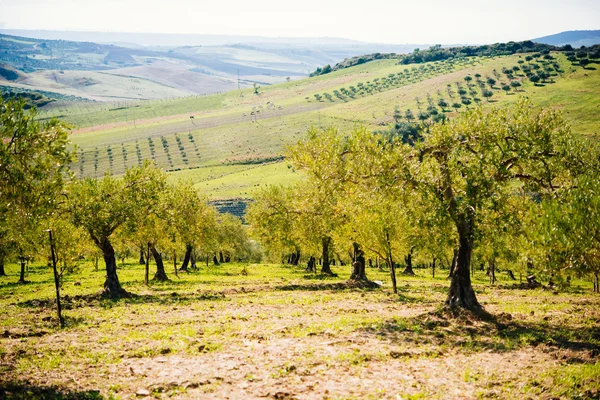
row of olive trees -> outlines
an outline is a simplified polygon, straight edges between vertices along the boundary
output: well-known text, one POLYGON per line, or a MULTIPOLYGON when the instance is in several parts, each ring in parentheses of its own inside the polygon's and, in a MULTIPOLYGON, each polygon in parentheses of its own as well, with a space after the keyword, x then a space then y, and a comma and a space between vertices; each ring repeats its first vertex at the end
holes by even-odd
POLYGON ((202 198, 192 186, 187 184, 167 184, 164 171, 147 162, 142 167, 129 169, 123 178, 115 178, 108 175, 101 179, 86 179, 73 182, 68 189, 69 199, 66 203, 66 213, 74 225, 84 229, 103 256, 107 273, 104 289, 106 294, 117 297, 124 294, 117 276, 117 266, 113 238, 131 244, 137 249, 146 250, 146 282, 148 282, 148 260, 152 255, 157 267, 154 280, 168 280, 161 253, 174 254, 185 249, 181 270, 186 271, 195 261, 196 251, 208 259, 218 252, 242 257, 251 250, 248 238, 240 220, 229 214, 219 215, 214 207, 208 205, 206 199, 202 198))
MULTIPOLYGON (((67 166, 73 159, 74 152, 68 140, 68 127, 57 120, 42 124, 35 122, 35 110, 24 111, 23 102, 2 100, 0 104, 0 178, 0 275, 4 275, 4 262, 14 256, 21 262, 20 282, 25 280, 25 263, 34 256, 43 258, 48 256, 47 228, 53 231, 59 262, 64 270, 74 266, 83 255, 101 254, 106 266, 105 294, 114 297, 124 294, 117 275, 115 243, 123 250, 129 246, 146 252, 145 258, 153 257, 158 268, 154 279, 162 280, 167 279, 161 254, 176 254, 185 251, 181 268, 185 271, 198 253, 207 258, 219 252, 225 253, 227 258, 246 256, 252 249, 240 220, 230 215, 219 215, 191 185, 182 183, 172 184, 167 182, 166 173, 147 162, 140 167, 129 169, 123 177, 117 178, 108 175, 100 179, 75 180, 70 173, 67 166)), ((146 263, 146 283, 148 280, 148 263, 146 263)))
POLYGON ((359 129, 342 135, 333 128, 323 131, 311 130, 307 140, 289 149, 288 156, 294 166, 307 172, 309 181, 292 189, 270 188, 259 194, 248 216, 266 251, 301 251, 314 253, 314 248, 321 244, 324 268, 329 249, 362 248, 388 262, 395 287, 394 259, 398 254, 410 256, 415 250, 430 256, 433 261, 451 257, 455 260, 446 305, 481 310, 470 282, 473 256, 493 267, 501 260, 537 268, 555 276, 566 270, 599 273, 594 251, 600 247, 593 237, 581 240, 576 236, 594 232, 589 225, 600 224, 585 204, 585 197, 598 191, 599 164, 597 151, 582 150, 583 143, 573 135, 559 113, 551 110, 540 111, 524 99, 511 108, 497 109, 485 113, 480 109, 472 110, 449 122, 431 125, 415 143, 403 143, 400 138, 383 133, 375 134, 359 129), (564 217, 564 208, 573 207, 580 227, 564 217), (555 235, 556 229, 562 229, 563 234, 555 235))

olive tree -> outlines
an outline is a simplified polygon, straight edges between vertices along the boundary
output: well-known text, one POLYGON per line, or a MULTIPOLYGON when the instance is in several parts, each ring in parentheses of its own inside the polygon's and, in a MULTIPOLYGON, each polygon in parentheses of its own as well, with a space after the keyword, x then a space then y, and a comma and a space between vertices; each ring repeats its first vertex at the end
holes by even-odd
POLYGON ((24 281, 25 257, 28 251, 36 251, 37 244, 34 237, 41 228, 40 221, 50 215, 61 200, 60 194, 63 190, 65 179, 68 175, 68 165, 74 158, 74 150, 68 141, 68 126, 54 118, 42 123, 36 121, 36 108, 25 111, 25 102, 21 100, 3 100, 0 96, 0 271, 0 275, 4 274, 4 258, 12 251, 16 252, 21 262, 20 281, 24 281))
POLYGON ((102 251, 106 269, 106 275, 103 294, 113 298, 117 298, 128 293, 121 287, 118 277, 115 251, 110 239, 117 229, 132 221, 139 212, 140 208, 148 205, 147 201, 140 202, 140 196, 144 198, 145 189, 156 175, 155 168, 146 163, 143 167, 137 167, 128 170, 123 178, 116 178, 107 174, 101 179, 86 179, 72 182, 69 192, 69 210, 74 225, 84 227, 94 244, 102 251))
POLYGON ((473 290, 470 278, 471 257, 483 212, 493 206, 501 213, 507 211, 502 207, 508 203, 504 197, 518 195, 509 188, 521 185, 527 193, 541 193, 554 190, 562 185, 569 177, 569 166, 574 163, 575 146, 568 126, 557 111, 549 110, 538 111, 529 101, 521 99, 513 108, 495 109, 485 113, 480 108, 466 112, 449 123, 433 125, 423 141, 413 149, 401 151, 399 155, 408 173, 408 180, 422 191, 432 193, 432 198, 439 202, 453 222, 458 238, 458 258, 446 302, 449 307, 461 307, 473 310, 481 309, 473 290))

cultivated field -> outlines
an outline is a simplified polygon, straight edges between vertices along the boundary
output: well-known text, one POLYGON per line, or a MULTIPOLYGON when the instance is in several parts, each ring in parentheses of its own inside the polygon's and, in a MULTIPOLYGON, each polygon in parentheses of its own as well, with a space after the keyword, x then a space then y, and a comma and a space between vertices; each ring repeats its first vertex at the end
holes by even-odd
POLYGON ((143 286, 143 267, 129 261, 118 270, 124 287, 135 295, 118 301, 101 299, 99 295, 105 272, 85 263, 76 274, 65 276, 62 290, 67 326, 62 332, 57 327, 54 305, 53 279, 48 266, 36 264, 29 268, 28 283, 17 285, 17 265, 8 265, 8 276, 0 278, 0 380, 5 383, 0 398, 79 399, 116 398, 178 398, 365 399, 476 398, 539 399, 562 398, 597 399, 600 394, 600 298, 592 294, 590 282, 574 281, 566 291, 556 292, 552 289, 527 290, 502 275, 497 286, 490 286, 483 271, 476 271, 475 288, 479 299, 492 316, 481 321, 467 316, 450 317, 439 311, 449 284, 446 271, 417 270, 417 277, 399 277, 399 295, 392 295, 388 273, 371 267, 366 274, 383 285, 377 289, 363 289, 346 285, 351 267, 332 267, 339 277, 327 277, 307 273, 300 267, 257 264, 200 265, 197 272, 175 276, 171 267, 170 281, 143 286))
MULTIPOLYGON (((445 113, 449 118, 478 103, 486 107, 513 102, 524 95, 532 98, 536 104, 561 108, 577 134, 597 134, 597 107, 600 90, 600 71, 571 65, 561 54, 556 54, 551 66, 543 60, 525 61, 524 56, 482 57, 413 65, 397 65, 394 60, 375 61, 313 78, 259 88, 256 95, 251 88, 214 95, 139 102, 85 103, 56 108, 41 114, 43 118, 53 114, 77 126, 70 139, 78 146, 78 161, 71 167, 78 177, 98 177, 109 171, 116 175, 122 174, 126 168, 138 165, 145 159, 152 159, 175 176, 189 177, 201 188, 217 188, 222 182, 209 183, 214 174, 194 171, 219 168, 221 177, 229 167, 235 174, 243 164, 250 167, 280 159, 286 146, 302 139, 310 126, 336 126, 342 131, 361 125, 373 130, 387 129, 394 120, 394 109, 398 108, 402 114, 409 109, 416 115, 431 103, 446 102, 445 113), (519 70, 537 65, 553 69, 553 76, 545 83, 531 83, 519 70), (484 85, 492 95, 487 100, 481 96, 479 86, 484 85), (511 81, 503 71, 519 68, 511 81), (503 89, 509 82, 517 82, 520 86, 503 89), (495 84, 486 83, 491 78, 495 84)), ((229 186, 226 191, 204 192, 210 196, 253 197, 247 183, 241 182, 239 187, 229 186)), ((281 167, 275 175, 269 175, 273 168, 256 169, 264 180, 284 182, 290 178, 289 174, 281 174, 281 167)))

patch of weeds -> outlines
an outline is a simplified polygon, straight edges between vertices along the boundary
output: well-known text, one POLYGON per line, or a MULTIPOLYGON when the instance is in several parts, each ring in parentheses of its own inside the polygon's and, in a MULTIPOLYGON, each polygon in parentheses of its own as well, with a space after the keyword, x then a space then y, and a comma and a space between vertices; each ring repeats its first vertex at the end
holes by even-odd
POLYGON ((367 353, 362 353, 360 349, 354 349, 350 352, 347 352, 338 354, 335 358, 338 361, 342 362, 347 363, 354 366, 359 366, 363 365, 367 363, 373 359, 372 355, 366 354, 367 353))
POLYGON ((99 391, 94 390, 75 392, 77 391, 70 391, 55 387, 34 386, 27 383, 10 383, 0 383, 0 398, 10 400, 96 400, 104 399, 103 398, 99 391))
POLYGON ((245 375, 244 379, 245 379, 250 382, 253 382, 257 380, 257 378, 254 374, 250 373, 249 373, 245 375))
POLYGON ((563 366, 555 368, 546 372, 536 379, 531 380, 525 387, 525 392, 546 395, 551 394, 556 397, 578 399, 596 399, 600 398, 600 361, 593 364, 582 364, 563 366))
POLYGON ((297 370, 297 368, 294 364, 286 363, 286 364, 278 368, 276 372, 271 373, 271 377, 276 379, 281 378, 287 377, 289 375, 293 372, 297 370))
POLYGON ((471 382, 475 382, 479 380, 479 373, 475 372, 471 368, 467 367, 463 372, 463 381, 467 383, 471 382))
POLYGON ((199 344, 196 348, 198 352, 202 353, 206 353, 220 350, 222 346, 220 344, 214 343, 209 343, 211 342, 207 343, 199 344))
POLYGON ((428 393, 424 392, 418 392, 420 393, 408 394, 398 394, 397 397, 406 400, 420 400, 429 398, 430 396, 428 393))
POLYGON ((135 358, 143 358, 156 356, 160 354, 160 350, 154 347, 151 347, 145 346, 140 348, 133 351, 130 355, 130 357, 135 358))

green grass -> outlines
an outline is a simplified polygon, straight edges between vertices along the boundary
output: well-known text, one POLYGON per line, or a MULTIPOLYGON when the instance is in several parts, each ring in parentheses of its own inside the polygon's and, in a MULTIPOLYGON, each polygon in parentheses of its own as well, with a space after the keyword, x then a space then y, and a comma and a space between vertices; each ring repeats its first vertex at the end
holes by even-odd
POLYGON ((242 170, 243 171, 233 172, 219 178, 197 183, 195 186, 201 193, 208 194, 212 198, 224 199, 237 197, 252 198, 255 191, 266 186, 279 184, 290 185, 302 180, 302 174, 294 171, 289 164, 282 162, 281 163, 265 164, 242 170))
POLYGON ((434 398, 457 397, 544 398, 549 394, 562 398, 594 398, 599 391, 598 362, 591 350, 600 348, 598 333, 600 297, 591 293, 590 282, 574 280, 571 288, 559 294, 543 290, 521 290, 502 277, 498 285, 490 286, 483 271, 475 271, 474 284, 479 299, 494 317, 490 320, 477 320, 465 314, 452 318, 439 311, 449 284, 442 270, 434 280, 427 269, 416 269, 417 277, 398 276, 399 295, 392 294, 388 272, 368 268, 368 278, 384 282, 380 289, 368 290, 340 286, 349 277, 350 267, 333 266, 336 277, 307 274, 302 266, 233 263, 217 266, 200 263, 198 271, 177 276, 168 268, 170 281, 143 285, 143 266, 129 260, 118 268, 123 287, 136 295, 116 301, 99 298, 105 272, 95 271, 91 263, 83 260, 78 271, 63 278, 62 292, 66 329, 60 330, 55 319, 53 278, 47 265, 33 264, 27 275, 28 284, 17 284, 18 265, 7 264, 8 276, 0 278, 0 391, 9 390, 53 393, 62 395, 97 390, 101 396, 131 397, 139 388, 175 396, 201 397, 213 390, 235 397, 258 397, 270 390, 293 391, 297 397, 374 398, 401 396, 434 398))

